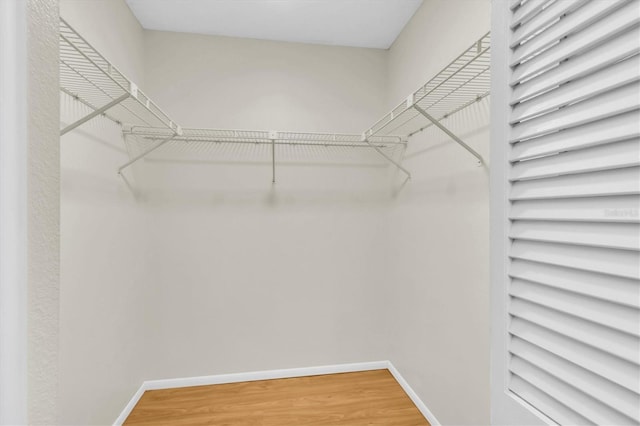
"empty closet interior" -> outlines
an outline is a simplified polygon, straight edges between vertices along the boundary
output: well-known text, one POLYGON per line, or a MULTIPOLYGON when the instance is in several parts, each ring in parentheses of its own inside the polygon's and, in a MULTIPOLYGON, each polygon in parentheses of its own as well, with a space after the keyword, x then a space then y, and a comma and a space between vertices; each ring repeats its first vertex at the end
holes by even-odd
POLYGON ((290 368, 389 360, 443 424, 489 423, 488 176, 490 60, 490 1, 431 1, 415 2, 415 12, 389 46, 373 48, 263 40, 145 29, 134 15, 136 0, 60 1, 61 195, 60 419, 63 424, 112 424, 143 381, 290 368))

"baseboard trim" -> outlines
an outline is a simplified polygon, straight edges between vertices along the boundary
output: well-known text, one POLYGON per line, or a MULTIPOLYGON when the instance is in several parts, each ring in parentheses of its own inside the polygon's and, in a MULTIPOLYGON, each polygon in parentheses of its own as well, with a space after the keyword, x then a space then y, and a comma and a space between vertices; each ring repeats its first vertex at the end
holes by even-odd
POLYGON ((415 405, 432 426, 442 426, 437 419, 404 378, 390 361, 388 361, 388 369, 393 376, 410 398, 415 405))
POLYGON ((330 365, 301 368, 272 370, 216 375, 181 378, 144 381, 115 421, 113 426, 121 426, 125 421, 145 391, 174 388, 232 383, 262 380, 267 380, 310 376, 374 370, 388 369, 419 410, 433 426, 441 426, 435 417, 393 365, 390 361, 374 361, 370 362, 330 365))
POLYGON ((259 371, 249 372, 184 378, 147 381, 145 390, 152 390, 207 385, 278 379, 341 373, 383 369, 387 368, 388 364, 384 361, 378 361, 376 362, 370 362, 334 365, 287 369, 259 371))
POLYGON ((145 383, 144 381, 135 393, 131 399, 124 408, 113 424, 115 426, 121 426, 126 420, 129 415, 133 410, 145 391, 145 383))

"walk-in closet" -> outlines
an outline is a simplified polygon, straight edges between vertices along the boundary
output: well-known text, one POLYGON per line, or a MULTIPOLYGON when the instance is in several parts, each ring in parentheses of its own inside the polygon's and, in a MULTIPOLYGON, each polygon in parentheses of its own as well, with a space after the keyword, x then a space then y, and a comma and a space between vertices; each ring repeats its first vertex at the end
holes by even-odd
POLYGON ((640 417, 640 0, 0 0, 0 136, 0 425, 260 425, 264 426, 455 425, 638 425, 640 417))
MULTIPOLYGON (((488 2, 382 2, 370 6, 359 1, 360 13, 371 15, 358 17, 356 5, 316 2, 253 2, 240 18, 231 2, 211 2, 212 12, 193 2, 194 11, 179 11, 179 2, 163 2, 158 11, 152 2, 61 2, 60 40, 62 225, 61 356, 62 415, 70 422, 90 423, 116 420, 144 381, 351 364, 354 370, 387 368, 373 363, 389 360, 418 391, 443 404, 457 423, 487 414, 487 396, 473 390, 462 391, 456 404, 440 391, 447 379, 434 379, 451 368, 461 380, 479 384, 488 380, 478 366, 488 363, 487 350, 461 349, 452 363, 453 332, 487 344, 487 255, 489 105, 491 44, 488 2), (267 18, 252 31, 269 31, 286 16, 312 14, 323 8, 330 10, 316 19, 342 33, 307 30, 328 40, 310 43, 189 33, 179 27, 226 26, 212 14, 225 12, 250 32, 249 20, 267 18), (385 18, 395 27, 397 38, 357 40, 356 30, 375 34, 385 18), (442 22, 461 13, 466 17, 444 37, 442 22), (366 47, 338 45, 340 37, 359 43, 366 47), (478 328, 478 334, 467 329, 471 317, 478 328), (462 399, 470 409, 460 413, 457 406, 462 399), (464 315, 450 309, 454 300, 464 315)), ((146 417, 132 410, 118 420, 143 425, 146 417)), ((349 424, 368 424, 367 406, 377 407, 365 401, 365 409, 349 424)), ((306 36, 292 24, 287 37, 306 36)))

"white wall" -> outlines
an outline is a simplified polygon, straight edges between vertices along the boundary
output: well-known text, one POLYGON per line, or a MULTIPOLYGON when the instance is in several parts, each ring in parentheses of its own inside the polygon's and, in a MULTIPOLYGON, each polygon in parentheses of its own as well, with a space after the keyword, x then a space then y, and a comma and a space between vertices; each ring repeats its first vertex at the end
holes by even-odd
MULTIPOLYGON (((391 281, 388 286, 390 359, 442 424, 489 424, 488 192, 488 169, 478 166, 476 159, 437 129, 432 127, 410 140, 403 165, 413 172, 412 180, 390 206, 389 220, 391 281)), ((490 27, 490 2, 486 0, 426 0, 389 51, 389 75, 388 94, 389 106, 397 104, 488 31, 490 27)), ((444 120, 450 129, 488 159, 489 134, 488 130, 489 116, 488 98, 444 120)))
MULTIPOLYGON (((61 378, 63 424, 94 424, 111 422, 142 380, 390 358, 443 424, 488 424, 488 381, 487 173, 470 154, 433 129, 413 139, 404 164, 415 174, 396 200, 388 197, 387 168, 375 155, 349 151, 348 168, 343 165, 345 154, 312 149, 279 151, 276 185, 272 185, 268 152, 252 146, 232 153, 226 147, 171 163, 158 158, 136 165, 129 179, 141 191, 138 200, 114 171, 126 158, 118 127, 100 118, 65 136, 62 141, 62 241, 61 378), (240 156, 243 161, 230 164, 227 159, 240 156), (286 159, 299 158, 297 167, 286 159)), ((141 30, 121 0, 62 0, 62 15, 183 126, 287 130, 360 132, 455 57, 489 28, 489 0, 459 1, 427 0, 389 51, 317 46, 141 30), (109 31, 115 22, 121 30, 109 31)), ((447 120, 450 127, 488 158, 487 99, 447 120)), ((77 102, 63 103, 65 114, 79 112, 77 102)))
MULTIPOLYGON (((147 278, 148 237, 144 205, 136 201, 124 182, 116 173, 117 168, 128 160, 119 126, 104 118, 96 118, 60 138, 61 154, 61 290, 60 349, 60 424, 70 425, 111 424, 144 378, 148 328, 145 313, 151 283, 147 278)), ((124 72, 144 87, 143 40, 143 31, 123 1, 103 0, 63 0, 60 5, 62 17, 124 72)), ((62 121, 67 123, 89 112, 84 106, 62 94, 62 121)))
MULTIPOLYGON (((150 211, 154 257, 152 277, 156 291, 153 307, 157 310, 152 378, 174 377, 351 362, 383 358, 379 318, 370 308, 370 296, 381 286, 386 233, 384 217, 386 167, 374 153, 351 153, 351 167, 341 166, 334 150, 302 149, 297 152, 299 165, 287 164, 285 156, 292 156, 291 148, 278 147, 277 183, 272 185, 268 152, 246 145, 234 154, 243 161, 227 163, 224 151, 210 156, 196 155, 197 163, 145 162, 143 175, 147 178, 145 195, 150 211)), ((385 51, 307 45, 147 31, 145 48, 148 92, 176 121, 186 126, 260 129, 359 132, 384 109, 385 51)))
MULTIPOLYGON (((203 164, 147 162, 126 175, 137 189, 144 188, 139 199, 114 172, 127 158, 118 126, 100 117, 62 137, 61 424, 104 424, 112 421, 143 379, 149 379, 382 359, 381 316, 371 311, 368 296, 383 284, 386 189, 375 182, 386 182, 387 167, 376 154, 350 153, 347 167, 341 163, 345 153, 303 150, 304 167, 285 164, 289 149, 279 153, 278 183, 273 187, 269 163, 249 152, 245 163, 228 165, 215 156, 203 164)), ((145 36, 122 1, 62 1, 61 15, 183 125, 260 128, 358 131, 383 111, 386 64, 384 51, 254 41, 149 32, 145 36), (112 23, 119 25, 119 32, 112 32, 112 23)), ((62 120, 67 122, 83 113, 84 107, 63 96, 62 120)))
POLYGON ((381 89, 386 85, 386 55, 384 50, 288 43, 153 31, 145 31, 145 59, 147 86, 151 96, 178 122, 185 127, 249 128, 282 130, 352 132, 359 133, 371 122, 371 117, 384 113, 385 92, 381 89))

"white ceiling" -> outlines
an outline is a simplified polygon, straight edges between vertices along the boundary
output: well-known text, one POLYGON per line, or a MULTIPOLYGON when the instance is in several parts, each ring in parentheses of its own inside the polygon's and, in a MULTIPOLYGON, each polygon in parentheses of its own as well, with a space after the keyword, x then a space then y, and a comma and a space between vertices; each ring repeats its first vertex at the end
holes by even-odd
POLYGON ((420 5, 423 0, 126 0, 130 8, 145 29, 217 35, 248 38, 333 45, 388 49, 420 5))

